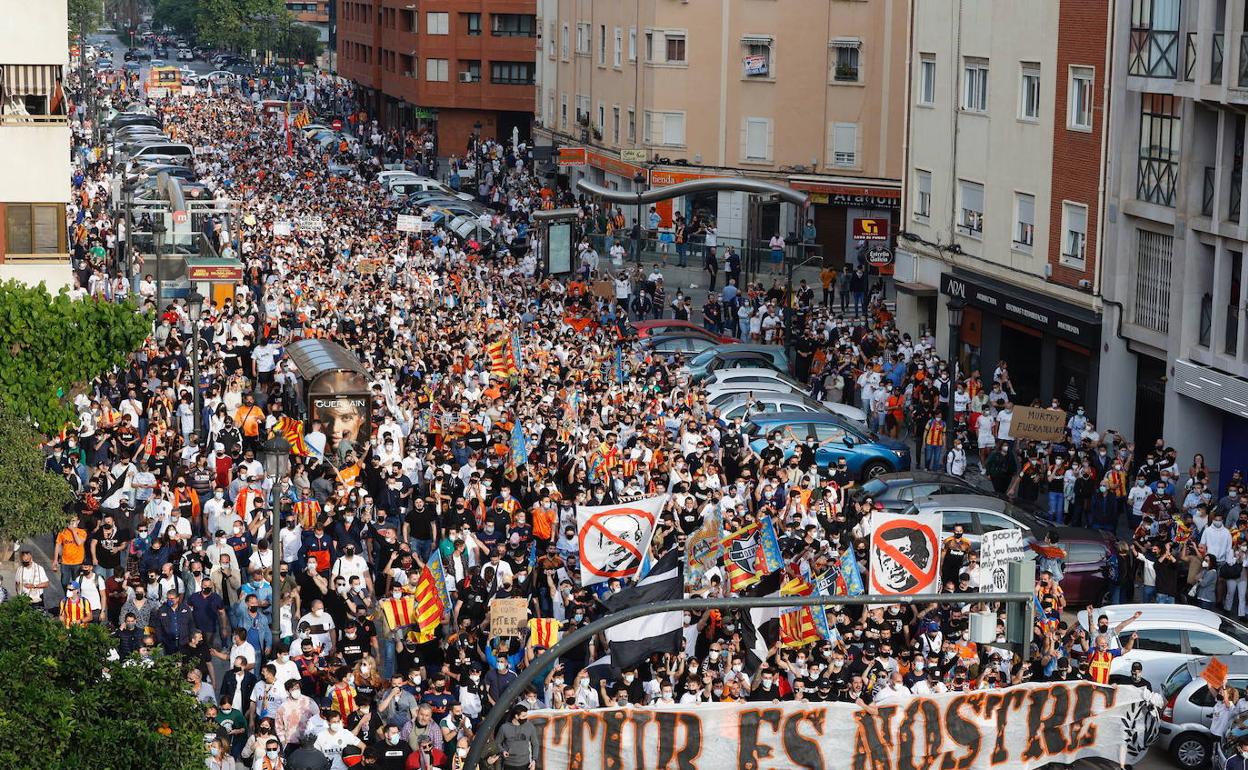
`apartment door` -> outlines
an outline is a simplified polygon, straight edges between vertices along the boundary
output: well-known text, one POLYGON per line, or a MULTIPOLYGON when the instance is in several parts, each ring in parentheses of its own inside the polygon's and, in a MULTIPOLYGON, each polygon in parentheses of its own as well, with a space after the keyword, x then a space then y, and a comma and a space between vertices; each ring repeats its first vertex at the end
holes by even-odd
MULTIPOLYGON (((1002 319, 1001 324, 1000 351, 999 357, 1007 362, 1011 381, 1016 391, 1015 402, 1026 405, 1040 396, 1042 332, 1011 321, 1002 319)), ((984 367, 995 369, 995 361, 991 367, 984 367)))

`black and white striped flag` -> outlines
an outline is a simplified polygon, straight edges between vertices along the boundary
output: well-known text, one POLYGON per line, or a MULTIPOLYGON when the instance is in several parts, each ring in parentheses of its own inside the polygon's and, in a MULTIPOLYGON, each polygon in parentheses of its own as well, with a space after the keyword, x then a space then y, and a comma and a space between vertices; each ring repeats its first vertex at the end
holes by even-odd
MULTIPOLYGON (((605 632, 608 640, 612 663, 619 671, 628 670, 655 653, 679 652, 683 645, 683 612, 678 610, 647 615, 615 626, 605 632)), ((652 604, 656 602, 683 598, 682 560, 678 550, 673 549, 655 562, 648 575, 636 584, 608 598, 604 603, 609 612, 616 612, 631 607, 652 604)))

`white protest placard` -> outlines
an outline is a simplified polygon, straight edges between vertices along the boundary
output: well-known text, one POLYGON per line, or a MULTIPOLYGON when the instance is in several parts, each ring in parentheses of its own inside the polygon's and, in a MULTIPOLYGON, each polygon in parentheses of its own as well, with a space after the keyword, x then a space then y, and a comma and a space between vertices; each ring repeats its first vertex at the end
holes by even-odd
POLYGON ((318 216, 305 216, 298 219, 296 223, 298 230, 309 232, 319 232, 324 230, 324 223, 322 218, 318 216))
POLYGON ((420 232, 422 220, 418 215, 402 214, 397 215, 396 230, 400 232, 420 232))
POLYGON ((1012 562, 1020 562, 1027 557, 1027 547, 1021 529, 1003 529, 984 533, 981 541, 980 554, 979 588, 982 592, 993 593, 1005 593, 1008 587, 1008 565, 1012 562))
POLYGON ((273 236, 286 237, 291 235, 292 231, 291 223, 287 221, 276 221, 273 225, 273 236))

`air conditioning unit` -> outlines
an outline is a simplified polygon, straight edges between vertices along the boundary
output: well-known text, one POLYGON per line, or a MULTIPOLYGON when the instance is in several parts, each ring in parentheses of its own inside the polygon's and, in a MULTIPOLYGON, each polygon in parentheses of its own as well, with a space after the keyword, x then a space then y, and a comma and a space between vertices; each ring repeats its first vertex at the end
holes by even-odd
POLYGON ((459 72, 459 81, 462 83, 471 83, 475 81, 473 74, 470 72, 459 72))

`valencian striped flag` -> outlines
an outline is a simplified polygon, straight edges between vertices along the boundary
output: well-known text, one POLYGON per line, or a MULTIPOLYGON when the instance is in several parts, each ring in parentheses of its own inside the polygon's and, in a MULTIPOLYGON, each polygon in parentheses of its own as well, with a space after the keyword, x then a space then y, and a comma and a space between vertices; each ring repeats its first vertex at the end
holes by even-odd
POLYGON ((296 128, 302 129, 311 123, 311 118, 306 107, 298 113, 294 119, 293 123, 296 128))
POLYGON ((814 593, 814 586, 803 577, 799 575, 788 580, 783 583, 780 590, 781 595, 796 596, 806 596, 814 593))
POLYGON ((398 629, 411 625, 416 622, 416 598, 412 595, 405 595, 397 599, 389 598, 381 600, 378 605, 389 629, 398 629))
POLYGON ((514 346, 515 342, 514 338, 507 338, 498 340, 486 346, 486 351, 490 360, 489 371, 493 374, 511 376, 519 373, 514 346))
POLYGON ((535 618, 529 620, 529 647, 541 646, 549 649, 557 643, 560 637, 560 622, 550 618, 535 618))
POLYGON ((446 582, 442 580, 442 587, 438 586, 428 565, 421 572, 415 584, 415 623, 419 629, 418 639, 423 642, 432 640, 437 629, 441 622, 446 607, 443 598, 446 582))
POLYGON ((291 447, 291 454, 298 456, 309 456, 313 454, 304 437, 303 422, 299 420, 284 415, 275 422, 273 430, 281 434, 291 447))
POLYGON ((769 515, 764 515, 759 518, 758 547, 758 573, 763 574, 770 574, 784 567, 784 562, 773 521, 769 515))
POLYGON ((783 647, 801 647, 819 641, 820 635, 811 611, 811 607, 801 607, 781 614, 779 622, 780 626, 780 642, 783 647))
POLYGON ((730 588, 733 592, 739 592, 759 581, 760 576, 757 572, 758 552, 758 535, 759 525, 754 523, 727 536, 723 542, 723 548, 725 568, 729 578, 730 588))
POLYGON ((441 551, 435 548, 432 554, 426 565, 426 567, 430 573, 435 584, 440 587, 440 596, 445 610, 453 607, 447 587, 446 574, 443 563, 441 551))

